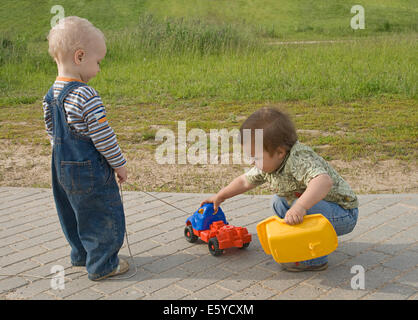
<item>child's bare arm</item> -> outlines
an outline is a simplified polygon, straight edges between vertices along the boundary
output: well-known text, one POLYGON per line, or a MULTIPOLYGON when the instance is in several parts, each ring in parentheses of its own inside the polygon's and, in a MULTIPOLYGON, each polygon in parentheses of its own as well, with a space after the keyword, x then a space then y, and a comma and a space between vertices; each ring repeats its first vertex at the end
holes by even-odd
POLYGON ((307 211, 326 196, 330 190, 333 184, 332 180, 328 174, 321 174, 311 180, 308 184, 307 188, 301 196, 287 212, 285 218, 285 222, 292 225, 294 224, 298 224, 303 222, 303 217, 307 211))
POLYGON ((241 194, 254 188, 257 185, 250 184, 246 179, 245 175, 241 175, 233 180, 230 184, 222 189, 215 195, 205 200, 201 204, 201 206, 206 203, 214 203, 214 210, 217 211, 218 207, 221 203, 227 199, 237 195, 241 194))
POLYGON ((127 181, 127 170, 125 165, 114 169, 118 178, 118 183, 123 183, 127 181))

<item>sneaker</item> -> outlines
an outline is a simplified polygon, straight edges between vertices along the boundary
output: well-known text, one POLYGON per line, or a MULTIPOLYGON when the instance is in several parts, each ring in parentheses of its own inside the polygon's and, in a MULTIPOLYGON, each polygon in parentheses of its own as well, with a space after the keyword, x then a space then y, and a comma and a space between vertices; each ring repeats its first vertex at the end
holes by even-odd
POLYGON ((129 264, 127 260, 120 258, 119 259, 119 263, 117 267, 110 273, 106 275, 99 278, 92 280, 95 281, 102 280, 107 278, 119 275, 126 273, 129 269, 129 264))
POLYGON ((291 263, 281 263, 281 267, 282 266, 284 270, 292 272, 311 271, 321 271, 327 269, 328 265, 328 262, 325 263, 320 265, 314 266, 306 265, 299 262, 295 262, 291 263))

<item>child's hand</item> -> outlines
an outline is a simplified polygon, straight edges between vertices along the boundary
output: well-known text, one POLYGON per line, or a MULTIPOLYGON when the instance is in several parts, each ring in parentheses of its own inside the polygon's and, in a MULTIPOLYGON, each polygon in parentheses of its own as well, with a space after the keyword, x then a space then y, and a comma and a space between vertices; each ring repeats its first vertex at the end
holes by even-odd
POLYGON ((304 208, 296 202, 286 213, 284 220, 286 224, 292 225, 299 224, 303 222, 303 217, 306 213, 306 209, 304 208))
POLYGON ((123 183, 127 181, 127 171, 126 166, 124 166, 114 169, 118 178, 118 183, 123 183))
POLYGON ((219 205, 226 199, 224 199, 220 197, 216 194, 205 200, 199 205, 202 206, 207 203, 213 203, 215 213, 217 212, 219 205))

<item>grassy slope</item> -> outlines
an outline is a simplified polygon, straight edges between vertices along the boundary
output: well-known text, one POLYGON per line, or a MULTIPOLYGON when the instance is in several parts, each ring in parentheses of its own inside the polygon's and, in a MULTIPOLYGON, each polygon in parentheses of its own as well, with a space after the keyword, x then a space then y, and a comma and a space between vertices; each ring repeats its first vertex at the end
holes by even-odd
MULTIPOLYGON (((152 140, 158 127, 176 128, 176 121, 188 119, 188 128, 236 128, 244 117, 262 105, 275 104, 289 111, 301 131, 299 139, 312 145, 324 158, 348 160, 367 158, 374 160, 393 159, 416 161, 418 148, 417 79, 416 37, 417 27, 417 10, 412 1, 361 1, 366 10, 366 30, 355 32, 349 27, 350 7, 345 1, 278 1, 274 0, 256 1, 171 1, 68 1, 64 5, 66 14, 86 17, 103 30, 108 38, 108 54, 102 65, 102 73, 90 83, 102 94, 114 128, 124 149, 153 151, 155 145, 152 140), (355 42, 296 46, 265 46, 260 42, 283 41, 297 39, 359 39, 355 42), (144 14, 153 14, 155 19, 146 20, 144 14), (191 22, 175 20, 186 16, 191 22)), ((44 134, 40 100, 56 74, 55 66, 48 55, 45 37, 50 27, 52 1, 33 2, 4 0, 0 7, 0 138, 21 145, 41 146, 47 154, 50 148, 44 134)))
MULTIPOLYGON (((418 10, 412 1, 362 1, 366 11, 366 30, 353 31, 349 26, 350 6, 344 1, 278 1, 274 0, 256 1, 171 1, 114 1, 95 0, 91 1, 65 1, 65 15, 79 15, 89 19, 104 31, 108 39, 108 53, 103 66, 103 74, 92 82, 105 97, 125 103, 140 101, 145 102, 157 102, 168 99, 215 98, 228 101, 295 100, 317 99, 324 102, 347 101, 371 96, 392 95, 402 98, 416 98, 416 42, 418 10), (304 39, 369 39, 358 43, 290 47, 266 47, 258 41, 269 41, 273 38, 281 40, 304 39), (143 15, 153 14, 156 18, 148 20, 143 15), (194 21, 178 23, 181 17, 194 21), (371 36, 384 39, 372 40, 371 36), (210 55, 201 57, 202 52, 210 55)), ((17 1, 5 0, 0 7, 0 78, 0 106, 37 102, 57 71, 47 52, 46 36, 50 27, 52 1, 17 1)))

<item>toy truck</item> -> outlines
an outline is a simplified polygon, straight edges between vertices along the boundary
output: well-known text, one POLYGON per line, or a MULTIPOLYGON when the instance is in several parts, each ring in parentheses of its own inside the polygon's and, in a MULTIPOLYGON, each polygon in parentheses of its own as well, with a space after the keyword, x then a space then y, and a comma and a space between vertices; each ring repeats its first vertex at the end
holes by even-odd
POLYGON ((186 240, 192 243, 196 242, 199 238, 208 244, 209 252, 215 256, 219 256, 223 253, 225 249, 233 247, 243 248, 247 248, 251 242, 252 238, 245 227, 237 227, 229 225, 220 206, 215 214, 213 204, 209 203, 202 206, 191 216, 187 218, 184 233, 186 240))

